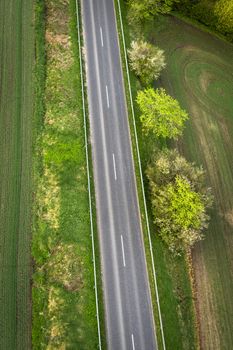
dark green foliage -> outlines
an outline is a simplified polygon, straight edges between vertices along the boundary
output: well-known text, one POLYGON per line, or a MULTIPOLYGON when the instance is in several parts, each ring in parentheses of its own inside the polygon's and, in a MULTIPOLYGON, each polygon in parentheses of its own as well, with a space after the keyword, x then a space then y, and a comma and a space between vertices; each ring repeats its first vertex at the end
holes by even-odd
POLYGON ((129 12, 128 17, 131 23, 142 22, 147 21, 145 20, 151 19, 155 16, 160 13, 165 14, 169 13, 172 9, 172 7, 175 2, 179 2, 179 0, 161 0, 163 1, 157 0, 129 0, 129 12))
POLYGON ((179 3, 174 6, 179 12, 183 13, 188 16, 195 19, 226 36, 229 41, 233 41, 233 0, 200 0, 194 1, 190 0, 186 0, 179 3))

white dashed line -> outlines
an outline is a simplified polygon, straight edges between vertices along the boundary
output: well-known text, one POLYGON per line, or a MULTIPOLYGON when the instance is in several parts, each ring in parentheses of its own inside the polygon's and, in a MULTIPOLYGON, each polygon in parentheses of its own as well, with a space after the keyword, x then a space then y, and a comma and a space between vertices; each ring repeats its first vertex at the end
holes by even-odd
POLYGON ((107 104, 107 105, 109 109, 109 96, 108 91, 108 87, 106 84, 106 90, 107 104))
POLYGON ((135 350, 134 337, 133 333, 131 336, 132 344, 132 349, 135 350))
POLYGON ((121 236, 121 240, 122 254, 123 262, 124 268, 126 266, 125 259, 124 244, 122 234, 121 236))
POLYGON ((116 168, 115 157, 114 152, 112 156, 113 156, 113 161, 114 173, 114 177, 116 181, 117 179, 116 168))
POLYGON ((102 48, 104 46, 103 42, 103 38, 102 27, 100 27, 100 35, 102 48))

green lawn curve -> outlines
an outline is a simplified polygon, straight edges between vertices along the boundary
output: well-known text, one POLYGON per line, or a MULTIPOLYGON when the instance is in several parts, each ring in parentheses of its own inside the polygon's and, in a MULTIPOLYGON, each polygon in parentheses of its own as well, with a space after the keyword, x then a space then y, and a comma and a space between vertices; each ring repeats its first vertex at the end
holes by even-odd
POLYGON ((158 85, 164 87, 168 93, 177 98, 183 108, 187 110, 191 117, 186 126, 183 139, 177 142, 177 146, 188 159, 204 166, 207 172, 208 184, 212 187, 215 200, 214 208, 211 213, 211 223, 206 235, 206 239, 197 245, 193 251, 193 261, 197 292, 197 300, 196 305, 199 317, 200 331, 200 341, 203 349, 230 349, 233 343, 233 326, 232 322, 233 308, 232 292, 233 288, 233 254, 232 250, 233 242, 233 163, 232 159, 233 151, 233 46, 208 33, 203 31, 172 16, 168 16, 158 19, 148 31, 148 37, 165 51, 167 66, 162 75, 158 85))

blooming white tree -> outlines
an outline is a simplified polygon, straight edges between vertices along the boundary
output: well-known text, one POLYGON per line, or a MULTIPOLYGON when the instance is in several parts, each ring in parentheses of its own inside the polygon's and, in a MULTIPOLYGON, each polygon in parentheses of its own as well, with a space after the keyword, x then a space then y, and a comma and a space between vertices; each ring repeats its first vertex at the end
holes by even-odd
POLYGON ((139 41, 132 41, 131 47, 128 51, 129 58, 131 67, 135 72, 135 73, 140 79, 143 83, 148 84, 152 82, 153 80, 158 78, 162 69, 166 66, 164 54, 164 51, 157 47, 147 42, 141 40, 139 41))

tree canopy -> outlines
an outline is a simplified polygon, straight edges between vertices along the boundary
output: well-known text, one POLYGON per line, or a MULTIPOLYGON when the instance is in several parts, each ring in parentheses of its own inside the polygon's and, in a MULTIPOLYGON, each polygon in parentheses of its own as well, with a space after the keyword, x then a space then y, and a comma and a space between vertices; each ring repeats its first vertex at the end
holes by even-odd
POLYGON ((136 75, 140 78, 143 83, 148 84, 152 82, 153 80, 158 78, 162 69, 166 66, 165 62, 164 51, 157 47, 147 42, 141 40, 139 41, 132 41, 130 50, 128 50, 131 68, 135 71, 136 75))
POLYGON ((216 17, 217 17, 217 21, 216 26, 219 31, 225 33, 233 33, 233 0, 218 0, 214 8, 214 12, 216 17))
POLYGON ((154 17, 156 15, 160 13, 165 14, 170 12, 174 3, 180 1, 178 0, 129 0, 130 8, 129 15, 129 19, 133 22, 144 21, 154 17))
POLYGON ((153 215, 155 224, 158 226, 159 234, 163 240, 168 246, 170 250, 176 254, 186 250, 194 245, 195 243, 203 238, 203 230, 208 227, 209 216, 206 211, 212 204, 212 196, 209 188, 205 188, 205 174, 202 168, 197 167, 193 164, 189 163, 175 150, 166 150, 159 153, 148 167, 147 172, 151 191, 153 215))
POLYGON ((139 106, 142 113, 140 119, 142 123, 143 129, 146 132, 152 131, 156 136, 161 136, 165 138, 170 138, 177 139, 178 136, 182 134, 182 131, 184 127, 184 122, 189 118, 186 111, 182 110, 177 100, 166 94, 164 89, 156 89, 148 88, 143 91, 139 91, 137 95, 137 102, 139 106))
POLYGON ((233 0, 195 0, 197 1, 189 0, 183 0, 175 6, 176 10, 184 13, 188 16, 196 19, 208 26, 218 31, 223 34, 231 41, 233 41, 233 0))

